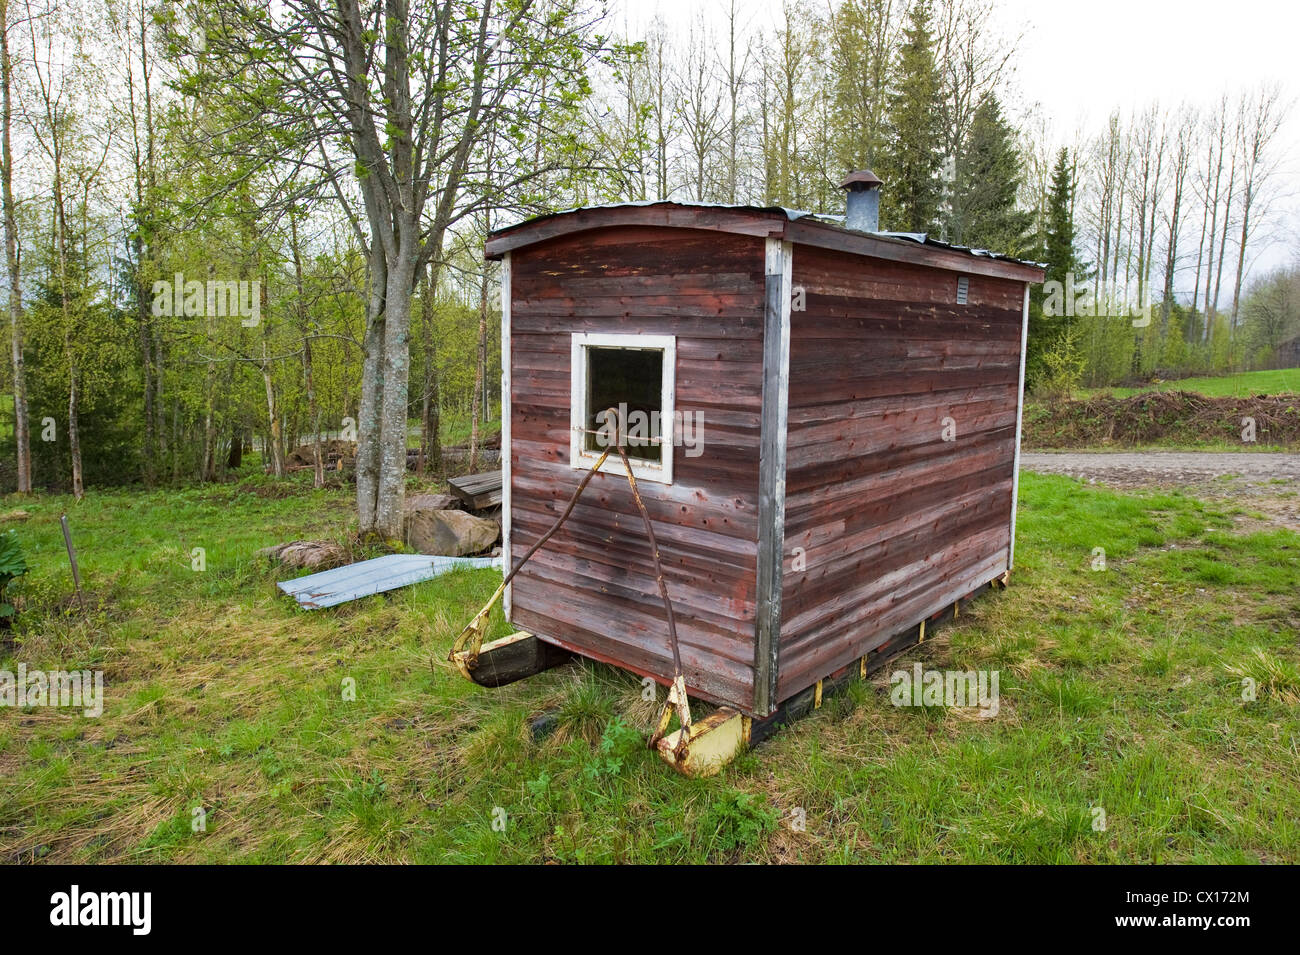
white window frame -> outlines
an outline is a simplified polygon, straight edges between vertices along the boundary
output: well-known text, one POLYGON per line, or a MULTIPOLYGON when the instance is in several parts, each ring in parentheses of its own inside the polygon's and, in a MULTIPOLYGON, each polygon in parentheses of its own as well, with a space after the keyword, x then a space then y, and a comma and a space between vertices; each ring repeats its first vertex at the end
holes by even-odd
MULTIPOLYGON (((571 468, 590 471, 600 457, 600 451, 588 451, 585 446, 583 430, 586 426, 585 407, 588 393, 587 358, 585 351, 588 347, 596 347, 663 351, 660 397, 662 454, 660 463, 638 460, 629 456, 633 475, 638 480, 667 484, 673 482, 673 449, 675 425, 675 355, 676 337, 671 335, 609 334, 604 333, 573 333, 571 337, 571 434, 570 457, 571 468)), ((601 467, 602 472, 627 473, 616 451, 611 448, 611 455, 601 467)))

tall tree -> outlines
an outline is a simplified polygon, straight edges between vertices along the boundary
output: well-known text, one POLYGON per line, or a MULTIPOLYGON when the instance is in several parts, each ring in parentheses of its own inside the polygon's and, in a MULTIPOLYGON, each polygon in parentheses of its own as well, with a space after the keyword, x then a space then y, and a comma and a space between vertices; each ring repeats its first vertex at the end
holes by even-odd
POLYGON ((0 0, 0 196, 3 202, 3 221, 6 262, 9 285, 9 315, 10 319, 17 478, 18 493, 30 493, 32 489, 30 430, 25 366, 20 265, 17 246, 17 229, 13 180, 12 122, 13 66, 9 35, 11 23, 9 0, 0 0))
POLYGON ((837 155, 842 171, 882 167, 887 136, 885 117, 887 112, 891 58, 897 27, 894 17, 895 0, 844 0, 832 10, 829 24, 831 32, 830 64, 833 82, 837 135, 837 155))
POLYGON ((810 86, 816 70, 818 22, 807 6, 791 3, 786 5, 764 67, 762 117, 764 126, 762 145, 765 185, 763 201, 794 207, 806 207, 808 187, 806 139, 813 124, 809 112, 814 95, 810 86))
POLYGON ((888 228, 896 231, 929 232, 936 227, 942 195, 941 171, 944 157, 942 118, 942 82, 935 58, 929 0, 913 0, 894 67, 889 100, 888 123, 890 141, 884 166, 881 217, 888 228))
POLYGON ((710 33, 707 21, 701 16, 694 23, 690 32, 684 59, 674 77, 675 98, 679 105, 679 113, 686 151, 683 161, 688 197, 701 202, 715 198, 722 185, 716 169, 717 153, 727 136, 725 92, 717 81, 714 59, 715 39, 710 33))
MULTIPOLYGON (((1207 237, 1204 300, 1204 327, 1202 333, 1203 341, 1208 345, 1212 339, 1214 318, 1217 305, 1217 293, 1211 298, 1215 269, 1215 238, 1219 230, 1219 209, 1222 193, 1222 185, 1225 154, 1229 147, 1229 126, 1227 97, 1223 96, 1219 102, 1216 113, 1209 118, 1207 139, 1208 149, 1207 166, 1202 172, 1203 195, 1206 213, 1209 219, 1209 232, 1203 236, 1202 243, 1207 237)), ((1227 190, 1229 207, 1232 189, 1230 184, 1227 190)), ((1224 235, 1227 228, 1225 212, 1224 235)), ((1198 265, 1198 280, 1200 272, 1198 265)))
POLYGON ((941 73, 943 90, 941 100, 944 154, 954 177, 978 109, 985 98, 996 93, 1006 76, 1014 70, 1013 58, 1021 36, 1009 37, 996 24, 997 7, 992 0, 937 0, 934 14, 935 50, 941 73))
POLYGON ((744 49, 740 49, 741 42, 738 5, 737 0, 730 0, 726 12, 728 37, 725 62, 720 63, 728 105, 728 117, 725 134, 727 163, 724 190, 726 201, 735 204, 738 200, 740 181, 740 152, 746 119, 742 111, 746 82, 745 77, 751 58, 751 47, 748 40, 744 40, 744 49))
POLYGON ((1033 213, 1018 209, 1017 202, 1023 179, 1023 168, 1014 130, 1004 120, 996 97, 990 93, 979 103, 957 160, 949 216, 949 237, 956 243, 1016 255, 1028 252, 1029 234, 1033 213))
POLYGON ((1175 271, 1177 264, 1180 233, 1186 200, 1187 180, 1194 145, 1195 125, 1191 114, 1185 108, 1179 112, 1175 125, 1171 177, 1171 200, 1165 213, 1166 240, 1161 312, 1161 335, 1165 336, 1173 303, 1175 271))
MULTIPOLYGON (((341 0, 329 5, 293 0, 271 7, 249 0, 221 0, 195 9, 205 32, 203 49, 192 49, 186 88, 193 93, 219 88, 240 99, 268 134, 263 146, 279 162, 292 159, 299 168, 317 168, 333 188, 369 263, 361 400, 358 414, 357 501, 361 534, 391 540, 402 536, 410 362, 411 307, 416 284, 449 228, 482 205, 471 189, 484 139, 494 125, 562 138, 588 91, 587 69, 600 44, 589 21, 572 0, 478 0, 341 0), (347 147, 347 159, 336 154, 340 142, 347 147)), ((507 178, 521 184, 547 172, 533 164, 533 150, 521 150, 507 178)))
POLYGON ((142 475, 147 485, 155 482, 162 438, 157 407, 159 402, 159 345, 152 315, 149 290, 157 274, 156 259, 159 230, 155 108, 155 66, 149 31, 153 21, 149 0, 124 0, 120 7, 110 6, 109 12, 116 39, 121 43, 120 76, 126 88, 126 100, 113 107, 124 112, 126 156, 132 171, 130 258, 130 293, 134 301, 140 357, 143 403, 142 475))
MULTIPOLYGON (((1084 279, 1084 268, 1076 253, 1074 211, 1075 170, 1069 150, 1062 148, 1058 153, 1053 168, 1044 216, 1045 228, 1040 256, 1045 268, 1045 283, 1032 287, 1025 374, 1031 383, 1037 380, 1042 371, 1042 355, 1055 345, 1069 323, 1063 309, 1053 306, 1044 293, 1044 285, 1059 282, 1065 297, 1073 296, 1073 284, 1084 279)), ((1057 307, 1064 304, 1064 298, 1056 300, 1057 307)))
MULTIPOLYGON (((87 105, 83 92, 95 83, 93 65, 86 54, 84 33, 90 25, 75 22, 76 11, 58 9, 48 3, 36 12, 28 4, 27 21, 32 82, 27 116, 33 137, 51 169, 51 228, 55 275, 46 284, 59 306, 67 387, 67 432, 70 455, 72 493, 78 500, 84 496, 80 417, 87 372, 83 333, 90 294, 85 281, 71 281, 78 264, 70 259, 79 253, 75 245, 91 240, 85 232, 74 237, 71 219, 76 213, 76 190, 80 187, 86 195, 81 210, 88 204, 90 190, 102 171, 109 147, 107 139, 99 156, 93 155, 94 137, 91 130, 79 124, 79 108, 87 105)), ((88 275, 89 268, 81 268, 80 275, 88 275)))
POLYGON ((1248 244, 1253 227, 1257 226, 1260 200, 1276 170, 1277 162, 1270 148, 1280 129, 1288 111, 1276 86, 1262 88, 1243 98, 1237 145, 1243 158, 1241 211, 1242 219, 1232 303, 1231 328, 1235 329, 1238 319, 1248 244))

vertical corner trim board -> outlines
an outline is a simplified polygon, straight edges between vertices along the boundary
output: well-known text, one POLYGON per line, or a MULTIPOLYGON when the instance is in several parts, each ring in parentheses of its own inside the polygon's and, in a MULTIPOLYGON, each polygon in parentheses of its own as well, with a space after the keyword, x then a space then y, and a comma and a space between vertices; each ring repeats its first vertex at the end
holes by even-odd
POLYGON ((1008 573, 1013 568, 1014 562, 1016 519, 1022 431, 1026 366, 1027 336, 1029 319, 1030 285, 1025 282, 1023 304, 1022 331, 1020 347, 1019 380, 1017 399, 1015 443, 1011 497, 1010 535, 1008 548, 1007 569, 1008 573))
POLYGON ((779 657, 783 566, 787 423, 789 383, 793 244, 778 237, 766 238, 763 368, 759 478, 759 517, 756 580, 754 711, 760 717, 775 711, 779 657))
MULTIPOLYGON (((511 546, 511 377, 511 252, 505 252, 501 259, 501 308, 502 316, 501 339, 501 423, 502 511, 501 515, 503 574, 508 574, 513 566, 511 546)), ((510 619, 512 607, 512 585, 508 585, 503 595, 503 610, 506 621, 510 619)))

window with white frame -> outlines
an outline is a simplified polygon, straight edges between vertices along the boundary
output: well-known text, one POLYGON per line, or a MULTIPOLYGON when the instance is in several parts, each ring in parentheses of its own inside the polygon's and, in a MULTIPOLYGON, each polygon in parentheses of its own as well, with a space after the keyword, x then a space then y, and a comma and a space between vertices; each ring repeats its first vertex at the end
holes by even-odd
POLYGON ((675 336, 584 333, 572 334, 571 359, 571 466, 590 470, 607 448, 612 452, 601 469, 625 473, 614 444, 619 436, 636 479, 665 483, 672 483, 675 361, 675 336))

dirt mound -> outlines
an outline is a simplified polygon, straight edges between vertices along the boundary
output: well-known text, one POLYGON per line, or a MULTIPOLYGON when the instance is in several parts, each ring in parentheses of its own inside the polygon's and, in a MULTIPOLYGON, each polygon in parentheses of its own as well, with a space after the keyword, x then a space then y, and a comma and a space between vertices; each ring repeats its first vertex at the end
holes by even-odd
POLYGON ((1127 447, 1156 444, 1197 444, 1220 441, 1250 446, 1300 446, 1300 395, 1261 395, 1250 397, 1210 397, 1190 392, 1148 392, 1121 399, 1106 393, 1080 400, 1060 401, 1027 408, 1024 423, 1025 447, 1050 448, 1090 447, 1112 445, 1127 447))

